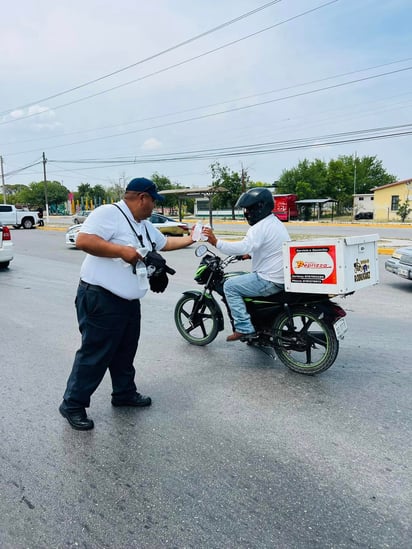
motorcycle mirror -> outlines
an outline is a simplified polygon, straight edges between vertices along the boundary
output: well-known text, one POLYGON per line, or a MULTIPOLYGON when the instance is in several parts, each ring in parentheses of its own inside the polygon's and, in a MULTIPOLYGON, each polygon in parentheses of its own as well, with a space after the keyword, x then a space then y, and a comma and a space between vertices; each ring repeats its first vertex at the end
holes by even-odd
POLYGON ((208 250, 207 246, 205 244, 201 244, 203 245, 200 245, 196 248, 195 253, 196 257, 200 257, 204 255, 208 250))

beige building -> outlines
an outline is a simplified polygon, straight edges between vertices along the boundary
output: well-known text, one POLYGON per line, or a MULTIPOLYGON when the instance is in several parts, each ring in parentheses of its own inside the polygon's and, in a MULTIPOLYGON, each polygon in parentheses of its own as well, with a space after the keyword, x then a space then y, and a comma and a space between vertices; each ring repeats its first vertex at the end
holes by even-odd
MULTIPOLYGON (((409 206, 412 210, 412 179, 409 179, 385 185, 371 189, 374 193, 374 220, 383 222, 388 221, 401 221, 400 217, 397 213, 399 206, 406 201, 409 203, 409 206)), ((405 221, 412 221, 412 211, 408 216, 405 221)))

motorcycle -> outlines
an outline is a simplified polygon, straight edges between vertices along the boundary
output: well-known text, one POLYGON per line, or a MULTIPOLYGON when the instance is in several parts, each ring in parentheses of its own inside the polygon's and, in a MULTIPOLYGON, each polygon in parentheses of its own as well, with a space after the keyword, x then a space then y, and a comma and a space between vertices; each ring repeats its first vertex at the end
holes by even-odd
MULTIPOLYGON (((337 358, 339 347, 339 342, 347 331, 346 312, 338 305, 331 300, 329 295, 302 293, 281 292, 267 297, 244 298, 247 308, 256 331, 253 336, 246 336, 240 340, 260 349, 273 358, 278 357, 287 367, 296 372, 310 375, 322 372, 331 367, 337 358)), ((223 259, 202 244, 195 250, 195 255, 202 258, 194 278, 197 283, 204 286, 203 291, 195 290, 185 291, 175 306, 174 317, 177 329, 184 339, 193 345, 204 346, 212 342, 224 328, 224 318, 222 310, 216 299, 215 294, 221 297, 234 330, 233 319, 223 289, 224 282, 230 277, 240 275, 244 272, 224 272, 228 265, 244 259, 243 256, 229 256, 223 259)))

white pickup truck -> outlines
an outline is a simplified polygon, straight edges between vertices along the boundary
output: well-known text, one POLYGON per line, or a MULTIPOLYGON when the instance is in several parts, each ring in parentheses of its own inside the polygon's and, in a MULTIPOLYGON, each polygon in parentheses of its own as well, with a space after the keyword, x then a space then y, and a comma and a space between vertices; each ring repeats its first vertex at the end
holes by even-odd
POLYGON ((10 225, 16 228, 22 227, 26 229, 30 229, 36 226, 39 220, 38 217, 38 213, 31 211, 17 208, 13 205, 5 204, 0 204, 0 222, 4 225, 10 225))

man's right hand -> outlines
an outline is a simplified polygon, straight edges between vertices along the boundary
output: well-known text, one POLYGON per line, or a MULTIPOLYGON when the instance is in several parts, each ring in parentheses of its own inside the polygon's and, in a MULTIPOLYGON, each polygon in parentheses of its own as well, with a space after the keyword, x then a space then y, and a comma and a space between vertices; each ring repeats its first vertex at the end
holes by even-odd
POLYGON ((122 246, 122 253, 120 257, 126 262, 132 265, 136 265, 137 262, 143 260, 143 258, 137 250, 136 248, 131 245, 126 245, 128 246, 122 246))
POLYGON ((212 229, 208 227, 204 227, 202 233, 207 237, 207 241, 214 246, 216 246, 217 240, 216 236, 214 234, 212 229))

